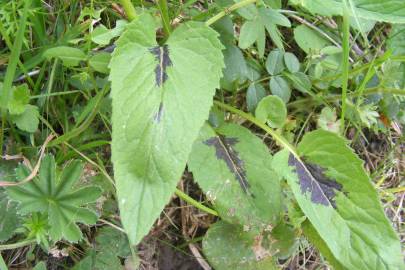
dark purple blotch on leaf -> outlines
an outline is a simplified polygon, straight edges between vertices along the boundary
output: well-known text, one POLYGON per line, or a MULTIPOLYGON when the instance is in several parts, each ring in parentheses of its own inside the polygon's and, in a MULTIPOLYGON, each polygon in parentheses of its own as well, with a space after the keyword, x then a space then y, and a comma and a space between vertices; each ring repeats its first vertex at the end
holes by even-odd
POLYGON ((155 122, 158 123, 160 122, 163 114, 164 109, 163 108, 163 102, 161 102, 159 106, 158 111, 155 113, 154 118, 155 122))
POLYGON ((158 62, 158 63, 155 69, 155 75, 156 85, 160 87, 168 78, 166 70, 167 67, 172 65, 171 58, 170 60, 168 45, 165 45, 161 46, 157 46, 149 49, 150 52, 154 55, 158 62))
POLYGON ((236 138, 228 138, 222 135, 217 135, 219 136, 212 137, 203 142, 209 146, 215 147, 216 155, 217 159, 222 160, 225 162, 229 170, 233 173, 235 177, 238 181, 243 191, 248 194, 254 197, 249 190, 250 186, 248 182, 245 169, 243 160, 241 160, 238 153, 233 147, 240 141, 236 138))
POLYGON ((336 209, 336 201, 335 203, 336 192, 342 190, 342 185, 334 180, 327 177, 325 173, 325 169, 315 164, 303 161, 298 160, 294 155, 290 154, 288 162, 289 166, 293 166, 297 175, 299 179, 300 187, 303 194, 309 192, 311 197, 311 201, 316 204, 321 204, 327 206, 331 205, 336 209))

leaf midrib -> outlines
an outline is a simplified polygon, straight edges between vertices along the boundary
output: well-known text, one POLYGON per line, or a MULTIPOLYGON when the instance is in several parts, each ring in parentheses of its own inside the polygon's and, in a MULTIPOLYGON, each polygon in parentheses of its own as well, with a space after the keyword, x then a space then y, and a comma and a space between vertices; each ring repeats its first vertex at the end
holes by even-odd
POLYGON ((222 148, 224 149, 227 156, 231 163, 234 168, 234 170, 237 174, 239 178, 238 181, 242 186, 244 191, 246 191, 247 192, 249 187, 246 184, 244 180, 244 178, 240 171, 241 169, 235 162, 235 161, 230 154, 230 150, 227 148, 226 143, 222 140, 221 136, 218 136, 217 134, 218 141, 219 141, 222 148))

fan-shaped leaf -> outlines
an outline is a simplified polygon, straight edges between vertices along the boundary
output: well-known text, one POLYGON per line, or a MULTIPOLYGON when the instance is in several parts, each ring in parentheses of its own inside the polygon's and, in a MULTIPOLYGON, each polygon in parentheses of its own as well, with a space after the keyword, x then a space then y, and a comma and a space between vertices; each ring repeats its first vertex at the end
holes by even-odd
MULTIPOLYGON (((48 214, 49 232, 52 240, 57 241, 63 238, 69 241, 74 242, 80 240, 82 234, 76 223, 94 224, 97 220, 96 214, 93 211, 80 207, 90 202, 94 202, 101 194, 101 189, 95 186, 89 186, 76 190, 74 188, 81 175, 83 168, 82 164, 77 161, 72 162, 66 166, 61 174, 57 174, 55 161, 53 156, 47 154, 42 161, 38 176, 26 184, 7 188, 7 192, 12 199, 19 202, 20 213, 25 214, 37 212, 43 212, 48 214)), ((26 167, 20 167, 18 171, 18 177, 20 180, 25 178, 29 173, 26 167)))
POLYGON ((17 213, 17 209, 16 204, 15 202, 10 202, 7 197, 3 190, 0 189, 0 242, 6 241, 12 237, 19 224, 19 217, 17 213))

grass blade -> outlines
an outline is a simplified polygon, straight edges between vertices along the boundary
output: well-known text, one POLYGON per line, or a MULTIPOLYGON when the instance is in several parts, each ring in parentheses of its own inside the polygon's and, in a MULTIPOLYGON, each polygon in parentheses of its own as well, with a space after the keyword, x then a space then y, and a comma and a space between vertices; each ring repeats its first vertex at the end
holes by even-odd
POLYGON ((28 15, 28 11, 31 4, 31 0, 26 0, 24 6, 24 7, 15 40, 13 45, 13 49, 11 51, 10 60, 6 72, 3 85, 3 91, 0 97, 0 105, 2 108, 6 108, 10 97, 12 93, 12 84, 14 77, 21 50, 28 15))
POLYGON ((342 96, 341 119, 341 127, 342 133, 344 133, 345 127, 346 100, 347 94, 348 83, 349 75, 349 55, 350 49, 349 38, 350 34, 349 17, 349 13, 347 4, 346 0, 344 1, 343 24, 343 31, 342 46, 343 50, 342 61, 342 96))
POLYGON ((2 256, 1 255, 0 253, 0 269, 3 270, 8 270, 7 266, 2 256))

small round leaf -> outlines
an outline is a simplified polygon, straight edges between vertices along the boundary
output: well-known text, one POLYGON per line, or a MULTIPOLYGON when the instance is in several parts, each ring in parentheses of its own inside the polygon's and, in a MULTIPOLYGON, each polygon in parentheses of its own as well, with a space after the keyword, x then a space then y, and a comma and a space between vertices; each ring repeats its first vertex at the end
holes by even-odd
POLYGON ((258 120, 264 122, 268 122, 269 125, 274 128, 279 128, 283 126, 285 122, 287 115, 287 110, 285 105, 282 99, 277 96, 271 95, 273 96, 268 96, 262 99, 259 103, 256 109, 255 114, 258 120))

